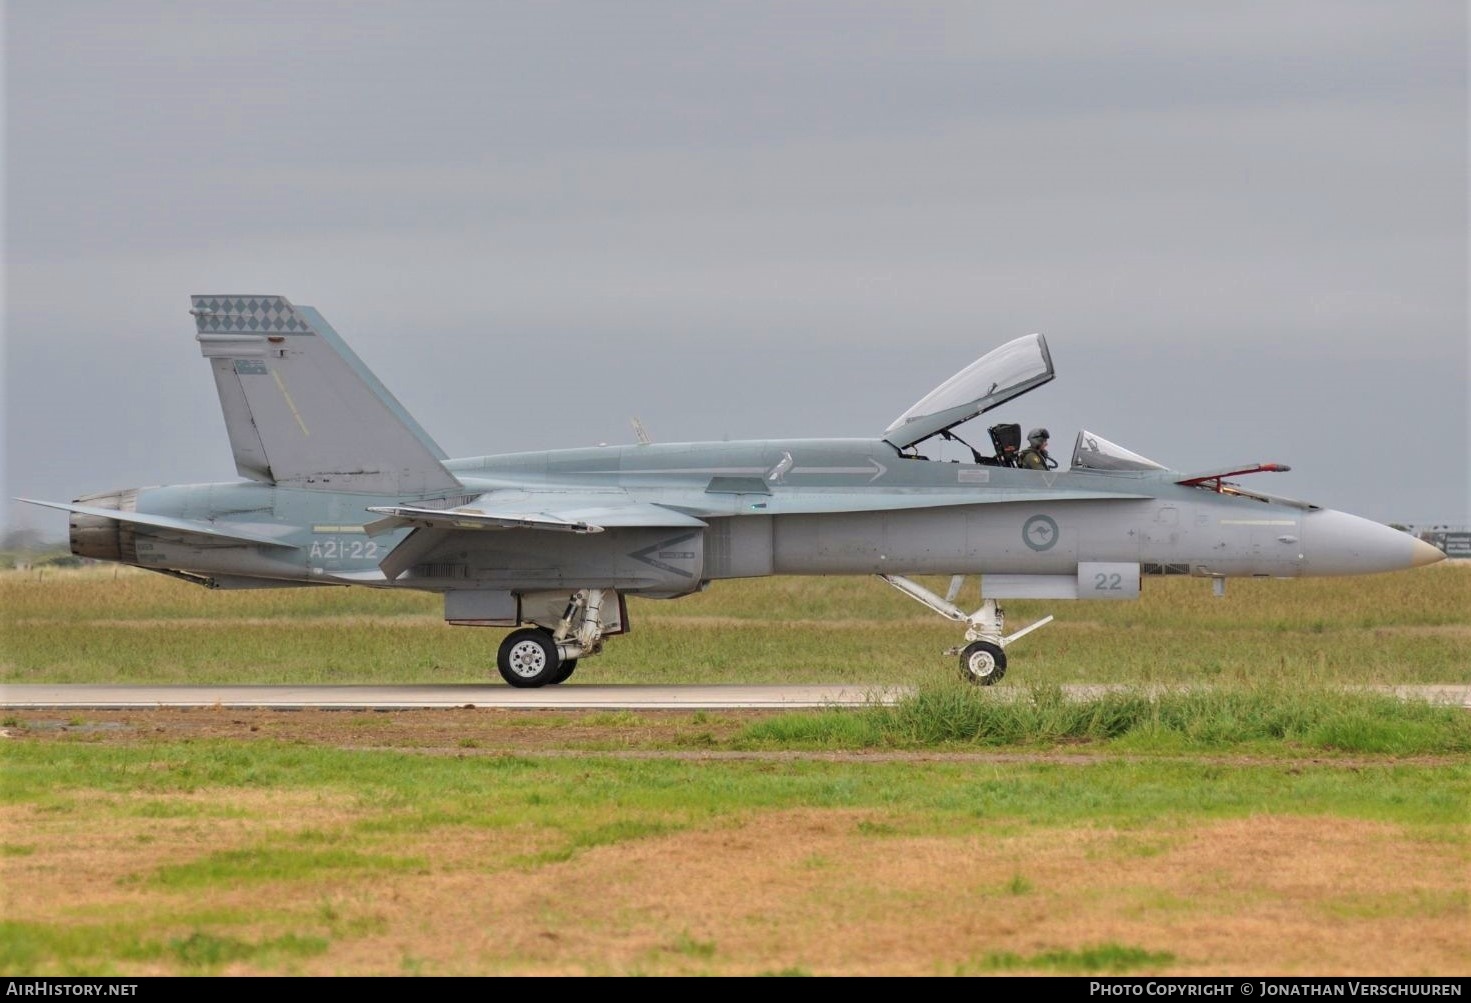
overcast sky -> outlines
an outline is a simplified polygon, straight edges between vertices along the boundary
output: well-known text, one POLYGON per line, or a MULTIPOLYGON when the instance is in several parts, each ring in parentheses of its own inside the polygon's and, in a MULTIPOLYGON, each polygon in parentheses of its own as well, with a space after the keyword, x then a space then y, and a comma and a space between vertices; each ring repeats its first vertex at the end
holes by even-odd
MULTIPOLYGON (((63 500, 106 488, 236 479, 215 391, 187 312, 190 293, 275 294, 318 308, 451 456, 634 441, 633 416, 658 440, 874 435, 932 387, 989 349, 1032 330, 1047 335, 1056 381, 962 430, 981 442, 992 419, 1047 426, 1064 459, 1081 427, 1182 471, 1274 460, 1294 469, 1251 479, 1252 486, 1389 522, 1471 524, 1471 347, 1467 323, 1467 7, 1465 2, 850 2, 320 3, 11 1, 5 4, 5 309, 3 494, 63 500)), ((64 514, 11 504, 6 525, 64 535, 64 514)))

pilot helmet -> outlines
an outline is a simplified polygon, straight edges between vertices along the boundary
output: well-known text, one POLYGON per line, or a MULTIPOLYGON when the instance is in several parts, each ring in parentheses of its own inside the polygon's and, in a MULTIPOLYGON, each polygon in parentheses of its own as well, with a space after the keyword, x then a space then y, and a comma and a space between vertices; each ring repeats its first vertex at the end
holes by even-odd
POLYGON ((1049 431, 1045 428, 1034 428, 1028 434, 1028 440, 1033 446, 1037 446, 1050 439, 1049 431))

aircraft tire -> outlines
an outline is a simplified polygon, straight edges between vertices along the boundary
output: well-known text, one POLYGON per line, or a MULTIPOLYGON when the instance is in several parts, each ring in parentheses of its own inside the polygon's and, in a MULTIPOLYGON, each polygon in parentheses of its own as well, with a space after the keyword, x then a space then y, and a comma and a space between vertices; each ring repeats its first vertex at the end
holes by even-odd
POLYGON ((578 659, 573 658, 563 660, 556 678, 552 682, 555 684, 559 684, 567 680, 572 674, 578 663, 578 659))
POLYGON ((519 688, 535 688, 560 681, 562 668, 556 646, 549 631, 535 627, 528 627, 512 631, 502 642, 498 652, 497 667, 502 677, 509 685, 519 688))
POLYGON ((986 641, 975 641, 965 647, 960 655, 960 671, 962 678, 971 683, 986 686, 995 684, 1005 675, 1006 665, 1006 657, 1000 646, 986 641))

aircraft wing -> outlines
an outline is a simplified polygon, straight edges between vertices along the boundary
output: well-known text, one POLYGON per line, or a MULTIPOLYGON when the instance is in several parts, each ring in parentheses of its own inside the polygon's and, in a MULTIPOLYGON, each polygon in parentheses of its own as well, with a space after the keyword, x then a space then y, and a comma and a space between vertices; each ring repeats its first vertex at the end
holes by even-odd
POLYGON ((285 543, 264 535, 233 527, 222 527, 218 524, 101 507, 19 498, 15 500, 79 514, 109 519, 176 533, 184 536, 200 538, 209 543, 243 543, 295 549, 295 544, 285 543))
POLYGON ((462 505, 440 509, 413 505, 377 506, 367 509, 386 517, 365 526, 371 536, 404 526, 454 530, 489 530, 522 528, 588 534, 616 527, 704 527, 706 523, 697 518, 660 505, 635 500, 622 493, 537 491, 493 491, 462 505))

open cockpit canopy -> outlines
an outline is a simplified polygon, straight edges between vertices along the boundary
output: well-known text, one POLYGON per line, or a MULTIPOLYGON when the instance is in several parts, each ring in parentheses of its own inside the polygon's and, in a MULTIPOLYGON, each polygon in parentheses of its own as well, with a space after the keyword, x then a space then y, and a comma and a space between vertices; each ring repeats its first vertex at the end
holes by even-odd
POLYGON ((896 419, 885 431, 883 438, 901 450, 948 430, 1052 380, 1054 376, 1053 364, 1043 335, 1034 333, 1007 343, 981 357, 937 387, 896 419))

